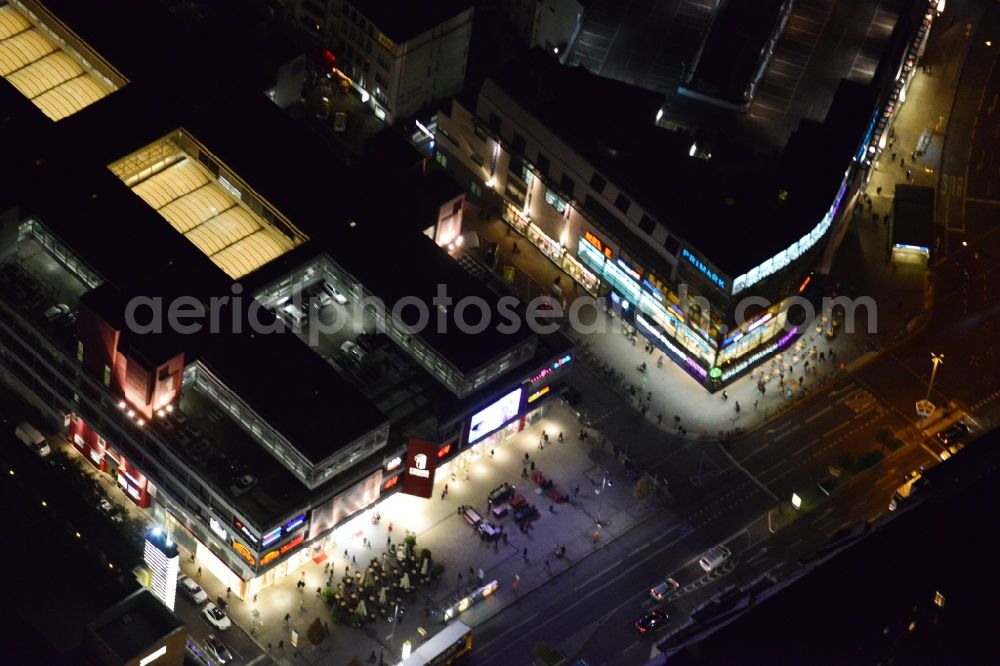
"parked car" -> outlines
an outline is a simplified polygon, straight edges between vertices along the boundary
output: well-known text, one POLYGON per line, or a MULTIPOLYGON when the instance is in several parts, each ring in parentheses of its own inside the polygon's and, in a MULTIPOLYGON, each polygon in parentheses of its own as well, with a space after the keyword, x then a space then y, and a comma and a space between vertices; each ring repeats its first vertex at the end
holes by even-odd
POLYGON ((536 470, 531 473, 531 478, 536 482, 538 486, 544 489, 547 489, 552 486, 552 481, 546 478, 540 470, 536 470))
POLYGON ((968 425, 963 421, 959 421, 949 427, 937 433, 936 437, 939 442, 945 446, 959 442, 967 436, 970 430, 968 425))
POLYGON ((202 614, 205 620, 213 627, 217 630, 223 631, 229 629, 232 625, 231 621, 223 611, 214 603, 208 602, 203 608, 202 614))
POLYGON ((34 451, 39 457, 48 457, 51 453, 51 449, 45 439, 44 435, 29 422, 23 422, 16 427, 15 432, 15 436, 23 443, 34 451))
POLYGON ((343 305, 347 304, 348 300, 346 296, 339 291, 336 287, 326 280, 322 280, 322 289, 327 292, 332 298, 340 304, 343 305))
POLYGON ((367 353, 374 351, 378 346, 377 337, 372 334, 363 332, 358 335, 355 341, 360 348, 367 353))
POLYGON ((553 485, 550 485, 547 492, 548 496, 556 503, 562 503, 566 501, 567 497, 553 485))
POLYGON ((208 597, 207 593, 192 579, 185 575, 180 575, 177 581, 177 589, 194 604, 199 605, 207 601, 208 597))
POLYGON ((731 555, 731 551, 727 548, 720 545, 710 549, 699 559, 699 563, 703 570, 707 572, 711 572, 715 570, 725 562, 731 555))
POLYGON ((205 647, 207 652, 220 663, 224 664, 233 660, 233 656, 224 643, 214 636, 210 634, 206 639, 205 647))
POLYGON ((64 315, 70 312, 70 307, 65 304, 56 304, 44 311, 44 316, 47 322, 53 322, 58 316, 64 315))
POLYGON ((635 627, 640 633, 645 634, 662 628, 669 620, 669 616, 666 611, 659 609, 652 610, 635 622, 635 627))
POLYGON ((344 132, 347 127, 347 113, 339 111, 335 113, 333 131, 339 133, 344 132))
POLYGON ((577 405, 582 398, 581 392, 572 386, 567 386, 561 390, 561 397, 568 406, 573 407, 577 405))
POLYGON ((359 362, 363 359, 366 354, 356 343, 350 340, 346 340, 341 346, 341 350, 352 357, 359 362))
POLYGON ((664 581, 649 589, 649 591, 652 598, 658 601, 662 601, 665 597, 674 591, 679 588, 679 584, 674 578, 669 578, 664 581))
POLYGON ((520 523, 537 519, 539 515, 537 508, 534 505, 528 504, 516 509, 513 516, 515 522, 520 523))

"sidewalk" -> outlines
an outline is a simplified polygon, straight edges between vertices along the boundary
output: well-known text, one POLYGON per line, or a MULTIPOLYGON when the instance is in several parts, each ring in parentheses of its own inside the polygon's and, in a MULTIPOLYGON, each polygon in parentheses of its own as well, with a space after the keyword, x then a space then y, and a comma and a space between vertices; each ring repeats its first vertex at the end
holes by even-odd
MULTIPOLYGON (((420 645, 418 626, 432 636, 440 627, 440 615, 430 616, 427 610, 442 611, 474 589, 474 578, 482 568, 486 582, 497 580, 500 588, 485 600, 458 615, 458 619, 473 626, 483 622, 659 510, 652 498, 638 504, 633 497, 633 483, 626 478, 622 465, 596 442, 582 443, 576 437, 580 427, 575 414, 557 402, 540 421, 481 455, 468 466, 455 470, 454 476, 441 475, 429 500, 398 493, 376 506, 382 520, 373 525, 370 510, 338 529, 336 546, 321 563, 311 562, 245 602, 232 597, 228 612, 234 622, 245 628, 258 625, 257 642, 264 648, 272 644, 271 656, 278 663, 344 663, 354 655, 363 661, 373 652, 384 655, 386 663, 396 663, 404 640, 420 645), (328 608, 316 590, 326 588, 327 562, 338 580, 350 566, 351 572, 384 554, 388 539, 400 544, 408 530, 416 533, 417 549, 430 548, 433 562, 446 566, 442 578, 420 587, 405 602, 406 610, 393 633, 393 625, 381 618, 358 629, 332 624, 328 608), (487 494, 505 480, 513 484, 540 512, 529 532, 519 532, 509 515, 498 520, 508 534, 508 542, 484 542, 457 512, 460 505, 470 505, 485 516, 487 494), (525 455, 571 499, 562 505, 541 494, 533 480, 521 478, 525 455), (330 635, 319 648, 309 645, 305 632, 316 617, 329 624, 330 635), (291 629, 300 632, 298 658, 291 646, 291 629), (564 544, 567 556, 556 559, 552 547, 564 544), (595 544, 593 537, 599 512, 601 521, 600 540, 595 544), (538 447, 543 428, 550 439, 541 451, 538 447), (599 494, 606 471, 610 484, 599 494), (425 609, 425 595, 429 595, 433 604, 425 609), (449 493, 443 500, 440 495, 447 483, 449 493), (512 590, 514 579, 519 578, 519 591, 512 590), (296 586, 299 580, 305 580, 304 592, 296 586), (284 655, 278 651, 279 641, 284 641, 284 655), (284 625, 284 615, 290 614, 289 627, 284 625), (564 442, 558 442, 558 432, 564 433, 564 442), (252 616, 253 610, 260 612, 256 622, 252 616)), ((199 580, 193 565, 182 556, 182 572, 197 578, 211 598, 226 594, 223 586, 205 571, 199 580)))

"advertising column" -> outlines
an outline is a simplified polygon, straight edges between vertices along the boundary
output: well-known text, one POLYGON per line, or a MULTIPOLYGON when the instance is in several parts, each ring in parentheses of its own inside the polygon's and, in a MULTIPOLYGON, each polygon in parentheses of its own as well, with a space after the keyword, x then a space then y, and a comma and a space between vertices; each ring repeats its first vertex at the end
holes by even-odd
POLYGON ((145 541, 144 560, 151 573, 149 586, 152 593, 166 605, 170 610, 174 610, 176 588, 179 569, 179 555, 177 547, 165 530, 158 527, 153 527, 147 531, 145 541))

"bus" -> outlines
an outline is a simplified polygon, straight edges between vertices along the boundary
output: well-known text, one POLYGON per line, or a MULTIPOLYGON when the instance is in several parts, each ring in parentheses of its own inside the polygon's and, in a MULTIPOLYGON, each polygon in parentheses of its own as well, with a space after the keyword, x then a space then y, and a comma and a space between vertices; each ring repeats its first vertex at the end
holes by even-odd
POLYGON ((401 662, 399 666, 446 666, 452 664, 471 651, 472 647, 472 633, 471 628, 461 622, 454 622, 413 651, 409 657, 401 662))

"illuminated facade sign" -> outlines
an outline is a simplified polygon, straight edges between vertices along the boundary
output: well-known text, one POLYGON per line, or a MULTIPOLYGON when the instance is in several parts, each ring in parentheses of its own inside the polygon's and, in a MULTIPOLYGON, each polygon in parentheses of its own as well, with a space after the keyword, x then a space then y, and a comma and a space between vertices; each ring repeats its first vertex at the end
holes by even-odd
POLYGON ((396 476, 392 477, 385 481, 383 485, 383 490, 388 490, 392 488, 398 484, 400 478, 400 474, 396 476))
POLYGON ((440 448, 437 453, 437 459, 441 459, 450 453, 453 444, 449 443, 440 448))
POLYGON ((543 396, 550 392, 550 386, 546 386, 541 389, 533 393, 528 396, 527 401, 530 404, 537 400, 543 396))
POLYGON ((232 548, 245 559, 253 567, 256 563, 256 559, 249 549, 245 545, 234 539, 231 543, 232 548))
POLYGON ((302 513, 301 515, 293 519, 284 525, 284 530, 286 533, 290 533, 300 526, 305 523, 306 515, 302 513))
POLYGON ((282 529, 280 526, 275 528, 266 534, 262 535, 262 546, 265 547, 275 542, 281 537, 282 533, 282 529))
POLYGON ((399 467, 402 463, 402 459, 400 456, 396 456, 396 457, 392 459, 386 464, 385 471, 388 472, 393 470, 399 467))
POLYGON ((278 558, 280 554, 278 550, 274 550, 269 552, 262 557, 260 561, 260 565, 263 566, 268 564, 278 558))
POLYGON ((305 539, 304 533, 299 535, 282 546, 281 546, 279 550, 280 554, 284 554, 292 550, 303 543, 305 539))
POLYGON ((258 537, 251 532, 248 527, 244 524, 238 519, 234 519, 234 526, 242 532, 248 539, 252 543, 256 545, 259 541, 258 537))
POLYGON ((529 384, 534 384, 540 381, 563 366, 569 363, 572 359, 572 355, 565 355, 556 361, 549 367, 544 368, 537 374, 529 380, 529 384))
POLYGON ((228 533, 223 525, 217 520, 213 517, 210 517, 209 521, 209 525, 212 531, 224 541, 228 541, 229 539, 228 533))
POLYGON ((713 283, 721 289, 726 289, 726 281, 718 275, 703 262, 691 253, 688 249, 684 248, 682 251, 682 257, 686 259, 713 283))

